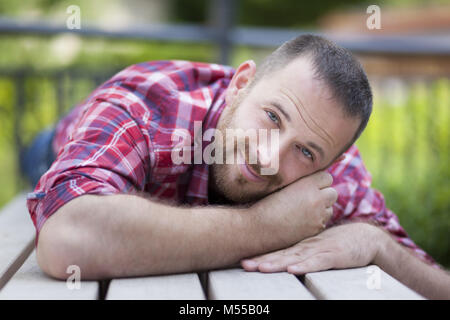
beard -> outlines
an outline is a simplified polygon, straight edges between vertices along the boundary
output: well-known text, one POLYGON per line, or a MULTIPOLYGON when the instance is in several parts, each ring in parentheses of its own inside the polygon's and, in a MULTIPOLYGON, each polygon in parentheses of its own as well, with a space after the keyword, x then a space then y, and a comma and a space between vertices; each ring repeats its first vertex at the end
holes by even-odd
MULTIPOLYGON (((267 180, 265 183, 256 183, 248 181, 240 172, 235 161, 231 164, 220 164, 214 163, 209 166, 209 185, 211 198, 215 197, 216 202, 221 203, 250 204, 263 198, 272 192, 276 191, 276 187, 281 185, 281 179, 278 175, 266 176, 267 180)), ((245 91, 239 93, 232 105, 226 106, 220 118, 216 129, 222 133, 223 141, 227 141, 226 129, 238 129, 234 126, 236 117, 236 112, 244 99, 249 94, 245 91)), ((227 143, 220 145, 223 156, 231 152, 234 158, 238 151, 237 142, 233 137, 233 145, 227 147, 227 143)), ((246 152, 250 152, 249 146, 246 140, 245 145, 245 149, 242 154, 248 166, 252 167, 256 172, 261 172, 261 168, 259 164, 250 164, 248 160, 250 158, 246 152)))

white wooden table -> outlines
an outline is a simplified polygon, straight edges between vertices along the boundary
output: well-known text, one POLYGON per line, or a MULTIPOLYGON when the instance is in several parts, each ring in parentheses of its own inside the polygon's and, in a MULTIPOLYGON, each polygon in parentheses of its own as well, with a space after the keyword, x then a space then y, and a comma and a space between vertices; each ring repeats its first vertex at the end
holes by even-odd
POLYGON ((114 279, 110 281, 81 281, 79 290, 68 282, 53 279, 45 275, 37 265, 34 247, 35 231, 26 208, 25 194, 21 194, 0 210, 0 300, 18 299, 22 300, 47 299, 75 299, 88 300, 93 299, 126 300, 274 300, 352 299, 424 299, 420 295, 405 286, 375 266, 342 270, 333 270, 307 274, 300 278, 287 273, 272 273, 246 272, 240 268, 206 272, 121 279, 114 279))

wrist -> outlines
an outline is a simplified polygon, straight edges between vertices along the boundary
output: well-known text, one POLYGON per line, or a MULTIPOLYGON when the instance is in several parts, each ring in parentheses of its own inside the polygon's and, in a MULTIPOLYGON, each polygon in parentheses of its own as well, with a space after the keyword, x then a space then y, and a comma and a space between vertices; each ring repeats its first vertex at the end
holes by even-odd
POLYGON ((374 257, 372 262, 376 265, 381 266, 384 264, 385 258, 389 252, 393 252, 389 249, 392 244, 392 239, 390 235, 389 235, 383 230, 379 227, 375 226, 372 227, 375 229, 374 238, 374 242, 376 246, 375 253, 374 257))
POLYGON ((279 243, 281 239, 280 235, 279 224, 271 219, 271 215, 273 217, 274 213, 271 209, 270 204, 264 205, 262 200, 247 208, 242 209, 242 215, 248 230, 253 237, 258 248, 262 252, 272 251, 281 247, 279 243))

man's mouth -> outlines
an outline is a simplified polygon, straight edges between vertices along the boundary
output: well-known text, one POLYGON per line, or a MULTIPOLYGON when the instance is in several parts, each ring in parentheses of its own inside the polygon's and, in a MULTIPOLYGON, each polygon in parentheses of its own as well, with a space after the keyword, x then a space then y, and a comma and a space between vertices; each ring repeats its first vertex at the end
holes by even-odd
POLYGON ((248 180, 253 182, 257 182, 259 183, 267 181, 259 175, 252 167, 247 164, 241 152, 238 152, 238 157, 241 159, 238 159, 238 164, 241 174, 248 180))

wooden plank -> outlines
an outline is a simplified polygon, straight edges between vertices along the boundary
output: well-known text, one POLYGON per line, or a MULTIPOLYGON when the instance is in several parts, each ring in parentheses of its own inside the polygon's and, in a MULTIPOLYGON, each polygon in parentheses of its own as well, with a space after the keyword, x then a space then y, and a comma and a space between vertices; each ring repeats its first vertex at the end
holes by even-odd
POLYGON ((424 298, 395 279, 381 269, 376 266, 370 266, 366 267, 340 270, 332 270, 306 274, 305 277, 305 285, 318 299, 337 300, 351 300, 355 299, 362 300, 419 300, 424 298))
POLYGON ((0 290, 19 268, 34 248, 35 229, 26 207, 26 193, 21 193, 0 210, 0 290))
POLYGON ((208 272, 208 295, 209 299, 218 300, 248 300, 252 299, 269 300, 308 300, 315 299, 295 276, 286 272, 278 273, 247 272, 239 267, 234 269, 214 271, 208 272))
POLYGON ((180 274, 157 276, 133 278, 116 279, 112 280, 109 286, 106 297, 107 300, 204 300, 205 296, 199 279, 197 273, 190 273, 188 274, 180 274))
POLYGON ((99 287, 98 282, 94 281, 81 281, 79 289, 74 288, 70 288, 66 281, 53 279, 44 274, 41 270, 36 261, 36 255, 34 250, 30 256, 6 285, 0 292, 0 300, 35 300, 39 299, 50 300, 90 300, 97 299, 99 287))

